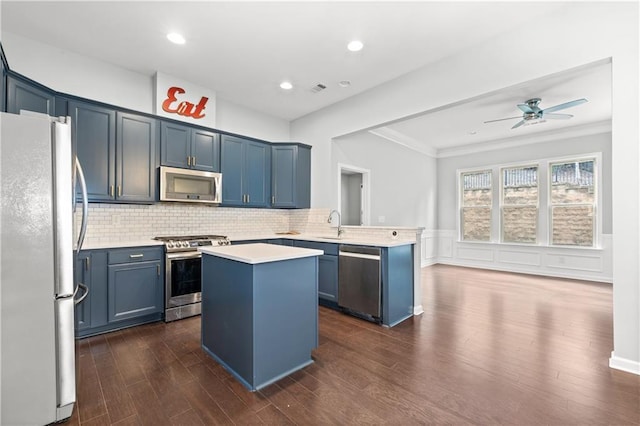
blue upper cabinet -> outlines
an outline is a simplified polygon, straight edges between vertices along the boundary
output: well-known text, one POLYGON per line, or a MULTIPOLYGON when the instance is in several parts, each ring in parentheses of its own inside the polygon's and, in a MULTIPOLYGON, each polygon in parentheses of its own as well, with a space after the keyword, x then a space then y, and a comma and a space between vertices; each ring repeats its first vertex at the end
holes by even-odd
POLYGON ((272 196, 271 205, 276 208, 310 208, 310 157, 311 147, 306 145, 298 144, 274 144, 272 147, 272 163, 271 192, 272 196))
POLYGON ((68 113, 72 121, 72 139, 76 150, 76 154, 82 166, 86 180, 89 201, 115 201, 116 196, 115 179, 116 122, 116 112, 112 109, 107 108, 87 102, 70 101, 68 103, 68 113))
POLYGON ((7 112, 17 114, 22 110, 32 111, 42 113, 49 115, 55 115, 55 93, 47 88, 29 80, 25 79, 9 74, 7 77, 7 112))
POLYGON ((68 100, 68 113, 72 119, 72 137, 78 159, 82 165, 86 180, 89 201, 97 202, 153 203, 157 198, 156 170, 158 165, 158 121, 153 118, 141 115, 120 112, 94 103, 68 100))
POLYGON ((227 135, 223 135, 221 143, 221 171, 223 176, 222 185, 223 189, 222 204, 226 206, 261 207, 268 207, 270 203, 271 159, 271 148, 270 144, 227 135))
POLYGON ((220 135, 216 133, 187 126, 163 121, 161 124, 161 164, 165 166, 196 169, 205 171, 220 172, 220 135))
POLYGON ((158 121, 153 118, 126 113, 117 112, 116 161, 116 200, 124 202, 156 202, 156 189, 158 157, 158 121))

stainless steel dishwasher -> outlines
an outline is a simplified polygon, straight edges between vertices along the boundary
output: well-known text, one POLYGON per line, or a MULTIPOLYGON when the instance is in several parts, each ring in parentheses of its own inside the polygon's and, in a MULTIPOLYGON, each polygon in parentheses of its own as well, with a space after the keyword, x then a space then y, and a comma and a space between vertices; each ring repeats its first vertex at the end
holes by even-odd
POLYGON ((380 248, 344 245, 340 245, 339 251, 338 305, 350 313, 378 323, 381 321, 381 281, 380 248))

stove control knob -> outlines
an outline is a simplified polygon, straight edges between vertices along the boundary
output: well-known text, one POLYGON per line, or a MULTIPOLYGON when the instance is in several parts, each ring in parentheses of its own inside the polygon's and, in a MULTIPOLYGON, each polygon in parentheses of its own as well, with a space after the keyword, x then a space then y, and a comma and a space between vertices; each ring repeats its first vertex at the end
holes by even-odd
POLYGON ((173 249, 174 245, 173 241, 170 241, 166 243, 167 248, 171 249, 172 247, 173 249))
POLYGON ((181 244, 181 246, 187 248, 185 247, 189 247, 189 243, 186 241, 182 241, 181 244))

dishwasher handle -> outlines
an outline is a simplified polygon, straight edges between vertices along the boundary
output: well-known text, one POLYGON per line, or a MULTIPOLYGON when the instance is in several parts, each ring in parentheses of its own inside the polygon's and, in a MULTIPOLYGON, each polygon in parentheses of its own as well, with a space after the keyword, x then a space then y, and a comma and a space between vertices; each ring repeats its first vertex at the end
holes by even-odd
POLYGON ((379 261, 380 259, 380 255, 365 254, 359 253, 349 252, 339 251, 339 256, 343 256, 350 257, 366 259, 374 260, 379 261))
POLYGON ((347 256, 356 254, 358 255, 373 256, 372 259, 374 258, 380 259, 381 249, 378 247, 363 246, 351 245, 339 245, 339 255, 343 255, 347 256))

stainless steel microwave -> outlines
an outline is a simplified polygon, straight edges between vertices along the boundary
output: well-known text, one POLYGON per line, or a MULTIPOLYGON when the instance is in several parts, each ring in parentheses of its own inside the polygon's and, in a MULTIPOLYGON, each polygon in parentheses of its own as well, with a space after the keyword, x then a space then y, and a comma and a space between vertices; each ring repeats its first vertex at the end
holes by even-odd
POLYGON ((221 203, 222 189, 222 174, 220 173, 202 171, 160 166, 160 201, 167 201, 190 202, 217 204, 221 203))

